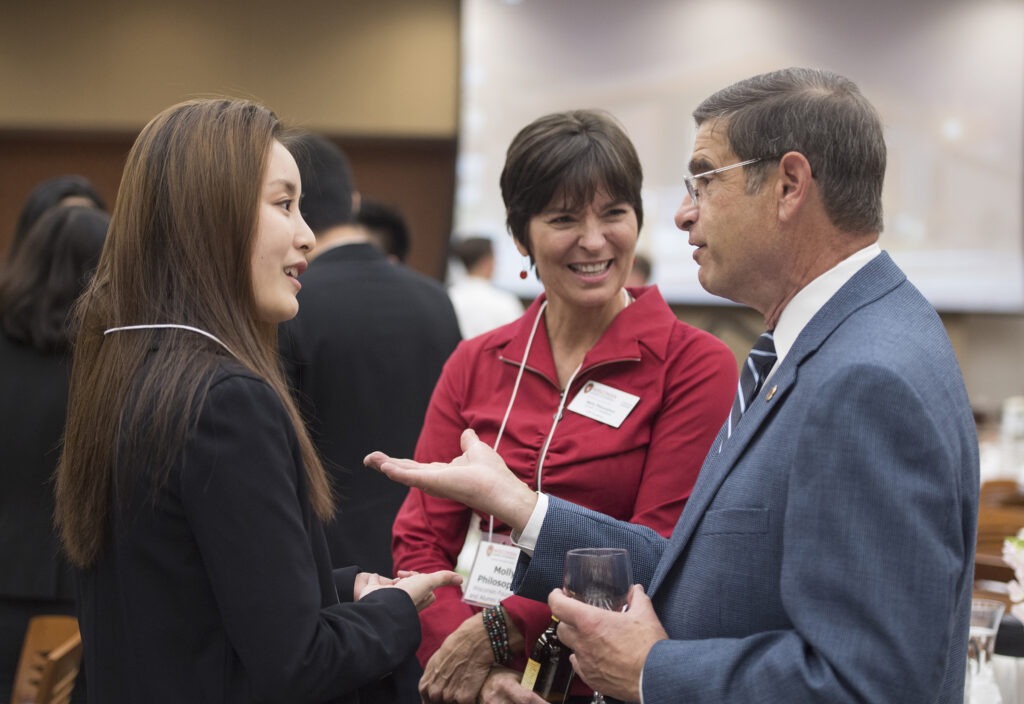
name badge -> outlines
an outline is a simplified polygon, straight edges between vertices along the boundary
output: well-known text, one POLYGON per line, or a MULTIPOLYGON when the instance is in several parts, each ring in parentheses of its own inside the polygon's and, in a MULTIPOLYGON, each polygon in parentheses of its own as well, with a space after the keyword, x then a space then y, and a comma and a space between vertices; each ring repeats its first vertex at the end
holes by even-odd
POLYGON ((639 396, 622 391, 598 382, 588 381, 569 405, 568 410, 616 428, 620 427, 623 422, 639 401, 639 396))
MULTIPOLYGON (((521 550, 515 545, 483 540, 479 544, 471 572, 464 589, 463 602, 485 607, 496 606, 504 599, 512 595, 511 584, 521 550)), ((508 538, 504 536, 495 536, 496 539, 508 538)))

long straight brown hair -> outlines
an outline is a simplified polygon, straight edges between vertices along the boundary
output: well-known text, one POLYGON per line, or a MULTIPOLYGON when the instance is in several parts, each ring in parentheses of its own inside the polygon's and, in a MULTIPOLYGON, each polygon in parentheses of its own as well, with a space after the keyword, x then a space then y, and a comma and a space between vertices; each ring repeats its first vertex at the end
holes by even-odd
POLYGON ((103 253, 93 280, 76 307, 72 372, 65 439, 56 478, 56 519, 69 560, 81 567, 93 565, 108 540, 114 483, 136 484, 157 492, 182 452, 214 371, 230 353, 204 336, 179 329, 145 329, 104 335, 104 330, 120 326, 167 323, 189 325, 211 333, 225 343, 242 365, 265 380, 276 392, 287 411, 299 441, 314 512, 323 521, 333 516, 333 499, 324 470, 287 389, 276 355, 276 326, 258 320, 253 288, 251 262, 263 175, 272 143, 283 131, 274 113, 250 101, 229 99, 188 100, 163 111, 143 129, 129 153, 103 253))

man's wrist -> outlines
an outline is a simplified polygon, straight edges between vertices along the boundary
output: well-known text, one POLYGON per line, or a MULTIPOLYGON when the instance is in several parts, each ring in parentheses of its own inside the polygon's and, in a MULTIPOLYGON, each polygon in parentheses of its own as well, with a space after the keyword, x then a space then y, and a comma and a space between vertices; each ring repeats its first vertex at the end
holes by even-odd
POLYGON ((545 494, 538 492, 534 494, 532 512, 522 531, 513 531, 511 540, 527 555, 532 557, 548 507, 548 498, 545 494))
POLYGON ((527 525, 535 509, 537 502, 537 493, 524 484, 522 486, 523 490, 520 495, 516 498, 514 506, 511 512, 509 524, 514 533, 521 533, 527 525))

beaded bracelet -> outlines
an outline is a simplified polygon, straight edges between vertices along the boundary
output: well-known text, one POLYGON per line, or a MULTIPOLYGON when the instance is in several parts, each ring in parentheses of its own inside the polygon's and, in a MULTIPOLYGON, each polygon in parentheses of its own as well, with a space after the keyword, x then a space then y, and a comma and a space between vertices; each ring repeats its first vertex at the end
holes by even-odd
POLYGON ((495 662, 500 665, 506 665, 511 658, 509 645, 508 630, 503 607, 499 605, 484 609, 482 613, 483 621, 494 657, 495 662))

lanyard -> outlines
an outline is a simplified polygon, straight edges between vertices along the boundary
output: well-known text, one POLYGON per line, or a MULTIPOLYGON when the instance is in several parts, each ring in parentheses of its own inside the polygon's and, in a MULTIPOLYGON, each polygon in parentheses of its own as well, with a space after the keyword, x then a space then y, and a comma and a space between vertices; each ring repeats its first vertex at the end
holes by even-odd
MULTIPOLYGON (((549 301, 545 300, 540 307, 532 327, 518 372, 512 394, 492 449, 496 452, 514 404, 524 372, 528 356, 540 321, 549 301)), ((568 393, 576 376, 580 372, 582 365, 582 360, 570 377, 561 396, 558 409, 548 435, 542 449, 538 463, 537 486, 537 491, 540 492, 542 488, 542 473, 544 461, 558 422, 562 417, 568 393)), ((622 289, 624 301, 624 308, 634 301, 626 289, 622 289)), ((493 530, 493 516, 492 516, 489 537, 493 530)))
MULTIPOLYGON (((492 449, 496 452, 506 426, 524 374, 526 364, 539 323, 547 306, 547 299, 540 306, 532 328, 523 355, 509 402, 492 449)), ((570 377, 561 395, 558 408, 553 420, 551 427, 541 451, 537 471, 537 491, 540 492, 542 488, 542 481, 543 465, 558 422, 562 417, 568 393, 572 383, 582 366, 582 360, 570 377)), ((492 514, 489 521, 488 542, 493 541, 494 516, 492 514)))

